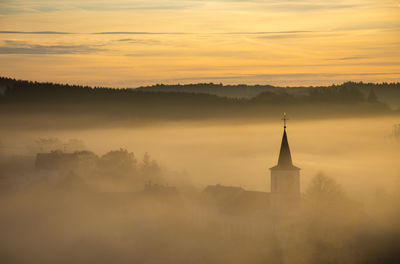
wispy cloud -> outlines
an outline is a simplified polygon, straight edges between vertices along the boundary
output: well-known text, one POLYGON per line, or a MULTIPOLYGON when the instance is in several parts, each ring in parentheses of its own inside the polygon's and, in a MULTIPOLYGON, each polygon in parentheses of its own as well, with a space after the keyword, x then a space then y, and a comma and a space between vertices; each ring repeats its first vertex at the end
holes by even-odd
POLYGON ((180 58, 184 57, 187 58, 196 57, 227 58, 240 58, 247 57, 245 58, 255 57, 259 57, 259 55, 253 51, 243 50, 221 50, 209 51, 189 49, 166 49, 164 50, 150 51, 148 50, 138 51, 134 53, 125 54, 125 56, 130 57, 149 57, 180 58))
POLYGON ((107 50, 98 46, 80 45, 45 45, 31 44, 24 42, 7 40, 3 42, 6 44, 0 47, 0 54, 61 54, 85 54, 98 52, 107 50))
POLYGON ((332 30, 333 31, 350 31, 369 30, 392 30, 396 31, 400 30, 400 25, 397 21, 392 23, 384 22, 380 22, 382 23, 377 22, 371 23, 365 23, 355 24, 339 27, 332 30))
POLYGON ((259 38, 266 39, 281 39, 298 38, 310 37, 312 36, 308 35, 296 33, 297 34, 271 34, 259 37, 259 38))
POLYGON ((75 33, 68 32, 50 31, 32 31, 34 32, 26 31, 0 31, 0 34, 29 34, 46 35, 50 35, 55 34, 55 35, 72 34, 77 34, 75 33))
POLYGON ((220 32, 163 32, 141 31, 115 31, 93 32, 74 32, 52 31, 47 30, 35 31, 24 31, 4 30, 0 30, 0 34, 4 34, 41 35, 252 35, 257 36, 260 38, 272 39, 301 37, 324 36, 341 33, 348 31, 371 30, 369 29, 378 30, 400 30, 400 24, 396 25, 376 26, 377 25, 368 27, 364 25, 359 27, 337 28, 317 31, 311 30, 298 30, 276 31, 256 31, 220 32))
POLYGON ((152 10, 176 10, 192 8, 201 5, 201 2, 196 0, 178 0, 174 1, 152 0, 117 0, 113 1, 101 0, 79 1, 71 0, 62 0, 58 1, 48 0, 4 0, 0 2, 0 14, 38 13, 44 13, 66 11, 76 11, 80 10, 89 11, 113 12, 117 11, 152 10))
POLYGON ((356 56, 352 56, 354 57, 350 57, 334 58, 328 60, 341 61, 348 61, 357 60, 366 59, 369 57, 356 56))
POLYGON ((82 1, 68 0, 61 0, 57 1, 49 0, 3 0, 0 4, 0 14, 30 13, 42 13, 66 11, 77 11, 75 10, 110 12, 120 11, 171 10, 198 9, 207 8, 216 4, 221 8, 228 9, 240 9, 257 10, 261 11, 266 10, 290 12, 306 12, 322 10, 347 9, 368 6, 373 6, 377 5, 370 1, 361 1, 357 0, 341 1, 313 0, 300 0, 296 1, 290 0, 194 0, 177 0, 173 1, 159 0, 117 0, 113 1, 101 0, 82 1))
POLYGON ((120 39, 116 41, 120 42, 134 44, 152 45, 156 45, 161 43, 161 41, 150 39, 140 39, 124 38, 125 39, 120 39))
POLYGON ((176 0, 172 1, 160 0, 116 0, 112 1, 106 0, 88 0, 84 1, 68 0, 2 0, 0 3, 0 14, 37 13, 44 13, 82 10, 92 12, 108 12, 131 11, 154 11, 161 10, 170 11, 191 9, 189 10, 216 8, 227 10, 243 10, 284 12, 311 12, 329 10, 336 10, 362 8, 388 7, 397 8, 399 4, 392 0, 349 0, 345 1, 313 0, 215 0, 176 0))
POLYGON ((106 1, 98 1, 99 3, 89 3, 83 2, 73 5, 74 8, 79 9, 90 11, 112 11, 147 10, 174 10, 187 9, 192 8, 198 6, 200 2, 191 0, 169 1, 171 2, 161 1, 147 0, 145 1, 116 1, 112 2, 106 1))
POLYGON ((36 35, 74 35, 72 34, 79 35, 186 35, 193 34, 195 33, 185 32, 152 32, 130 31, 116 31, 96 32, 92 32, 88 33, 82 32, 73 32, 51 31, 24 31, 4 30, 0 30, 0 34, 12 34, 19 35, 17 34, 26 35, 31 35, 29 34, 36 35))
POLYGON ((316 31, 297 30, 299 31, 268 31, 262 32, 264 31, 258 32, 247 31, 236 32, 232 32, 214 33, 216 34, 235 35, 260 35, 279 34, 292 34, 307 33, 311 33, 316 31))
POLYGON ((334 78, 356 76, 381 76, 400 75, 400 72, 375 72, 373 73, 304 73, 282 74, 251 74, 241 75, 219 76, 204 76, 180 78, 175 80, 183 80, 187 81, 194 80, 226 80, 245 79, 243 80, 250 79, 263 79, 270 80, 283 79, 306 78, 314 79, 319 78, 334 78))
POLYGON ((133 31, 111 31, 109 32, 98 32, 92 33, 90 34, 101 35, 184 35, 191 34, 193 33, 179 32, 143 32, 137 31, 139 32, 133 31))

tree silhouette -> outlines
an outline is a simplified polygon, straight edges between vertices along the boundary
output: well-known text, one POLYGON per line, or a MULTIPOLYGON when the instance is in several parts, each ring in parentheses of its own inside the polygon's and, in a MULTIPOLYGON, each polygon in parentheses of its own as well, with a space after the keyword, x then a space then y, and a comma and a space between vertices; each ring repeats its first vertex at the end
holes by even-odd
POLYGON ((319 202, 333 201, 344 198, 344 192, 341 186, 335 182, 335 180, 327 176, 320 172, 313 178, 311 182, 306 191, 305 195, 306 199, 307 199, 319 202))
POLYGON ((125 174, 130 174, 136 171, 137 162, 133 153, 129 152, 125 149, 121 149, 116 151, 111 151, 102 156, 99 161, 100 168, 105 171, 112 175, 125 174))

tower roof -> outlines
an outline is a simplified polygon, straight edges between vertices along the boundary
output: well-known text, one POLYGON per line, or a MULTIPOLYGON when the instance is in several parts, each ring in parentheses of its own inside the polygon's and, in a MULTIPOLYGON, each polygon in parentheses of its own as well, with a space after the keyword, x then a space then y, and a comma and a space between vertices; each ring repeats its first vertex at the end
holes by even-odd
POLYGON ((285 123, 283 135, 280 152, 279 156, 278 163, 276 166, 271 168, 271 170, 299 170, 301 169, 293 165, 291 155, 290 149, 287 137, 286 126, 286 115, 284 118, 285 123))

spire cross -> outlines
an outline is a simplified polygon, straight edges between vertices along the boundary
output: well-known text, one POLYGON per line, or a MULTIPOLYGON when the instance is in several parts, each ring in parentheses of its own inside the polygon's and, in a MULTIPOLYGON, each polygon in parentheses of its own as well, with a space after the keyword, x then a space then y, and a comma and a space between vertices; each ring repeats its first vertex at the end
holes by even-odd
POLYGON ((283 118, 282 119, 284 122, 284 129, 286 129, 287 125, 287 120, 289 120, 287 117, 286 113, 283 113, 283 118))

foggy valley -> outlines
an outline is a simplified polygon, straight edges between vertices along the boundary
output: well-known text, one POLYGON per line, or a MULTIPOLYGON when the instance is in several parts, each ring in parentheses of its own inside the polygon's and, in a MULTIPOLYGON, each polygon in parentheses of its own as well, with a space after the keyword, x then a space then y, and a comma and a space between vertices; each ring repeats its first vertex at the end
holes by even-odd
POLYGON ((24 112, 3 115, 0 146, 1 235, 0 254, 2 263, 397 263, 400 258, 398 247, 400 236, 399 224, 400 156, 399 117, 395 111, 344 116, 332 114, 328 117, 309 115, 297 117, 296 111, 288 112, 287 133, 294 166, 300 167, 300 196, 293 202, 280 201, 271 191, 270 168, 277 164, 282 141, 283 123, 281 114, 269 113, 266 117, 250 118, 238 116, 184 120, 141 118, 141 122, 105 122, 103 118, 93 124, 96 114, 87 123, 76 113, 43 113, 39 111, 24 125, 24 112), (60 126, 49 123, 49 115, 60 126))
POLYGON ((400 264, 400 0, 173 0, 0 0, 0 264, 400 264))

